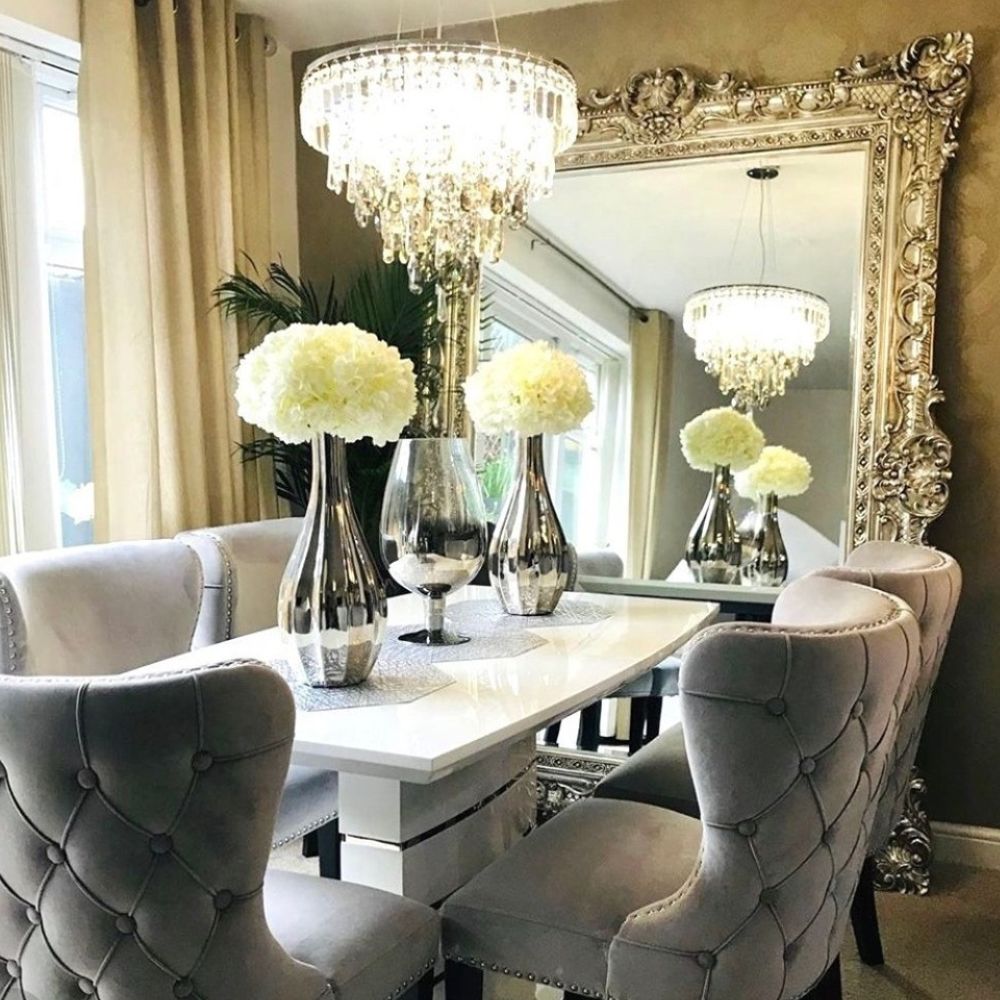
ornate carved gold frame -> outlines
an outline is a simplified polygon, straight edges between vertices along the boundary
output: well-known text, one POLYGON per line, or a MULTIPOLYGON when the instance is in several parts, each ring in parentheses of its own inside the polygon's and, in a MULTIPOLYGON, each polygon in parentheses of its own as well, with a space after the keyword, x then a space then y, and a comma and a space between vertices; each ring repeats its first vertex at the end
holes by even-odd
POLYGON ((826 79, 789 85, 759 86, 726 73, 714 81, 680 67, 637 73, 612 92, 592 91, 580 101, 580 135, 575 145, 559 158, 560 171, 813 147, 862 146, 868 150, 868 183, 862 270, 863 295, 856 353, 854 455, 848 537, 852 546, 875 538, 925 542, 928 525, 943 512, 949 493, 951 443, 937 426, 931 409, 944 398, 932 367, 942 176, 956 149, 960 115, 970 92, 973 39, 968 33, 920 37, 899 53, 870 63, 861 57, 826 79))

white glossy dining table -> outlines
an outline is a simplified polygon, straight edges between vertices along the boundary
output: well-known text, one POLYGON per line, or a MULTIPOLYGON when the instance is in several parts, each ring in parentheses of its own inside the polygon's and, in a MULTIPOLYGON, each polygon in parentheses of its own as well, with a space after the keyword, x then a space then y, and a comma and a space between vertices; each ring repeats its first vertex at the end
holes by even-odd
MULTIPOLYGON (((535 733, 544 727, 604 697, 670 655, 718 615, 716 603, 573 592, 562 599, 601 605, 609 614, 603 620, 582 624, 534 626, 544 643, 518 656, 435 662, 454 682, 414 701, 398 704, 297 712, 293 762, 338 771, 342 878, 434 903, 446 897, 531 828, 535 814, 535 733)), ((280 634, 274 628, 202 648, 142 669, 185 669, 237 659, 273 661, 284 655, 280 634)), ((403 625, 422 621, 422 600, 409 595, 389 600, 389 625, 403 625)), ((491 596, 490 588, 468 587, 455 594, 450 603, 491 596)), ((533 630, 533 619, 524 618, 524 629, 533 630)))

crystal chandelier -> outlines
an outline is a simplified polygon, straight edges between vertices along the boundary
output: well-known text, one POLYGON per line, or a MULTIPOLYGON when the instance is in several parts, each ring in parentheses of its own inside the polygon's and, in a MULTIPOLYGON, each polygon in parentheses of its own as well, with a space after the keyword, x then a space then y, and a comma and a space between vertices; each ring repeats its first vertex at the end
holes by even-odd
POLYGON ((787 383, 814 359, 817 344, 829 334, 830 312, 827 301, 814 293, 794 288, 764 283, 767 261, 764 227, 765 209, 770 207, 768 182, 778 178, 778 167, 762 166, 746 170, 750 180, 760 182, 758 233, 761 250, 760 276, 757 283, 732 284, 706 288, 695 293, 686 303, 683 320, 684 331, 695 341, 696 357, 719 382, 720 390, 727 395, 732 394, 733 405, 744 411, 765 407, 771 399, 784 394, 787 383))
POLYGON ((406 263, 413 286, 435 279, 443 287, 477 289, 481 261, 498 259, 502 251, 505 225, 525 222, 528 202, 552 193, 556 155, 574 142, 577 130, 576 84, 568 70, 554 63, 495 44, 395 40, 335 51, 310 64, 302 84, 301 125, 304 140, 328 157, 328 186, 339 194, 344 188, 362 227, 372 219, 381 232, 384 261, 406 263))
POLYGON ((732 394, 734 405, 743 410, 765 407, 772 398, 784 394, 787 382, 814 359, 816 347, 830 332, 830 307, 823 297, 798 289, 764 284, 736 284, 708 288, 695 293, 686 304, 683 321, 685 332, 694 339, 696 358, 705 364, 708 373, 718 378, 720 390, 725 394, 732 394))

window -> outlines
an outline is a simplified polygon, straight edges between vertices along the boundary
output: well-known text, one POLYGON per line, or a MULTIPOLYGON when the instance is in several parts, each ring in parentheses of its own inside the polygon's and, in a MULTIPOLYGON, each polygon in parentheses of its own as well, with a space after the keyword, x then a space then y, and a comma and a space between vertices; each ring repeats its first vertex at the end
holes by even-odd
MULTIPOLYGON (((545 437, 546 474, 552 498, 567 536, 580 551, 610 547, 623 553, 626 541, 627 477, 619 472, 627 448, 623 437, 627 422, 623 417, 626 357, 607 348, 523 292, 492 275, 487 282, 484 310, 487 319, 480 336, 479 362, 526 341, 546 340, 576 358, 585 373, 596 406, 581 428, 565 434, 545 437)), ((498 519, 504 496, 516 466, 515 435, 476 435, 474 453, 490 521, 498 519)))
POLYGON ((11 442, 11 464, 2 480, 14 495, 3 498, 16 526, 2 539, 5 549, 39 549, 92 541, 94 500, 90 458, 85 337, 83 257, 84 192, 77 106, 76 61, 3 36, 4 60, 16 71, 8 75, 9 99, 5 105, 6 120, 12 123, 0 137, 6 162, 10 164, 15 199, 4 222, 18 235, 0 281, 15 305, 3 334, 13 346, 14 362, 1 388, 7 400, 3 436, 11 442))
POLYGON ((55 439, 61 543, 71 545, 92 542, 94 499, 90 453, 85 340, 83 257, 84 190, 75 91, 62 90, 48 84, 40 87, 40 140, 44 229, 43 250, 52 369, 55 439))

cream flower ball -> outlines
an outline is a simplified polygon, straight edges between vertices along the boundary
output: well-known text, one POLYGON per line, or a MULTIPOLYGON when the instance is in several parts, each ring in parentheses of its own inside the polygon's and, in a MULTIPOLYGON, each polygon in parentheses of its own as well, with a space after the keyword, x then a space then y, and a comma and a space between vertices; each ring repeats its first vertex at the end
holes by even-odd
POLYGON ((378 445, 397 439, 416 411, 417 398, 413 363, 376 336, 351 324, 296 324, 269 334, 261 344, 243 356, 236 373, 236 396, 240 417, 288 443, 301 443, 321 433, 338 436, 349 442, 368 436, 378 445))
POLYGON ((525 436, 562 433, 579 427, 595 405, 581 367, 571 356, 555 349, 545 341, 522 344, 498 354, 480 367, 465 383, 465 400, 468 411, 480 432, 491 434, 513 431, 525 436))
POLYGON ((728 466, 735 472, 745 469, 757 460, 765 444, 765 437, 752 418, 729 407, 720 407, 705 411, 687 423, 680 432, 682 451, 689 465, 696 470, 711 472, 717 466, 728 466))
POLYGON ((756 499, 772 494, 780 498, 801 495, 807 491, 812 481, 812 472, 810 462, 802 455, 782 446, 766 446, 757 461, 735 477, 736 490, 744 497, 756 499))

